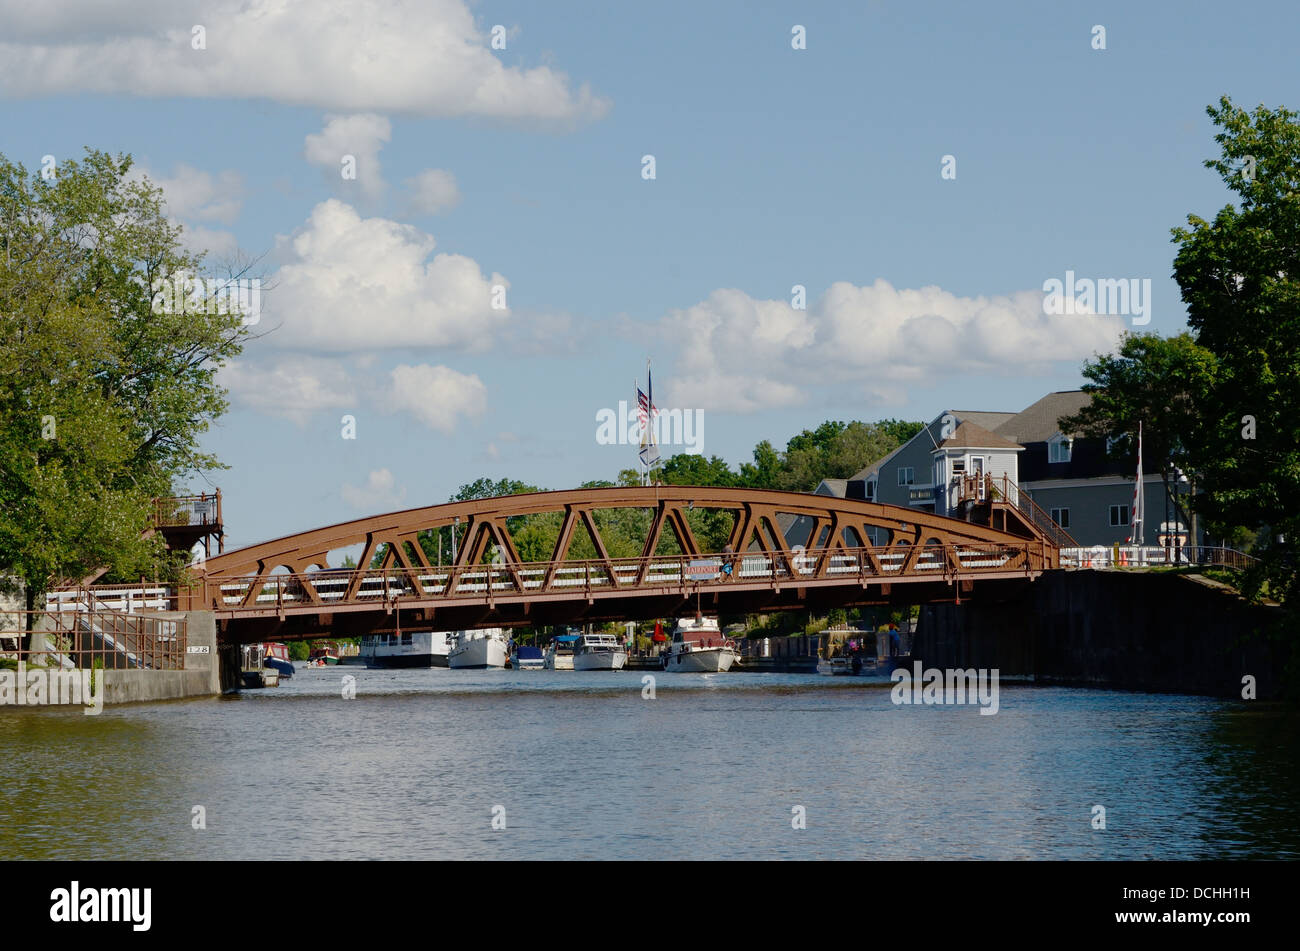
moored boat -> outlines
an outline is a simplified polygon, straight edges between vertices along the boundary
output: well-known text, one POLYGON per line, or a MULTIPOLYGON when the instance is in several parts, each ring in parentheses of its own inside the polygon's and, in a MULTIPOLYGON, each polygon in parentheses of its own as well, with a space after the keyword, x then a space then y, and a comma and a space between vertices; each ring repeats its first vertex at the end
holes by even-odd
POLYGON ((279 672, 276 668, 266 665, 266 645, 259 643, 241 645, 241 683, 244 688, 251 689, 278 686, 279 672))
POLYGON ((554 637, 548 646, 545 653, 545 670, 574 670, 574 650, 580 635, 574 634, 566 634, 554 637))
POLYGON ((724 672, 729 670, 738 657, 738 652, 733 641, 722 634, 716 620, 698 615, 694 618, 680 618, 676 624, 668 650, 662 657, 665 670, 676 672, 724 672))
POLYGON ((339 656, 337 646, 332 643, 328 643, 312 649, 309 656, 309 662, 315 666, 328 665, 337 665, 339 662, 339 656))
POLYGON ((544 668, 545 660, 542 650, 535 646, 514 644, 512 641, 509 666, 516 670, 540 670, 544 668))
POLYGON ((265 649, 264 666, 275 669, 281 679, 291 678, 294 674, 294 666, 289 654, 287 645, 283 643, 265 643, 261 645, 265 649))
POLYGON ((572 657, 573 669, 580 671, 599 670, 622 670, 627 661, 627 653, 622 642, 616 635, 588 633, 580 636, 576 644, 572 657))
POLYGON ((486 628, 475 630, 462 630, 454 633, 448 656, 448 666, 453 669, 495 669, 504 668, 507 658, 507 646, 508 638, 506 632, 500 628, 486 628))
POLYGON ((367 668, 394 669, 449 667, 450 636, 448 632, 428 631, 424 632, 408 632, 362 636, 360 655, 367 668))

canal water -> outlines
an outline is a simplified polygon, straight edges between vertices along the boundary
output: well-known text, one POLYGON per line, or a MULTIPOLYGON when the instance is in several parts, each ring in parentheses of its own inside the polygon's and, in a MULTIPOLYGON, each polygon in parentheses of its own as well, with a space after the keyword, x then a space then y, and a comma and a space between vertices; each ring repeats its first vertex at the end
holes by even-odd
POLYGON ((1282 708, 1193 697, 1002 684, 997 715, 980 715, 978 706, 894 706, 886 681, 783 674, 658 674, 651 700, 639 672, 383 671, 336 667, 300 671, 282 686, 227 698, 108 708, 98 717, 54 710, 0 710, 0 858, 136 859, 555 858, 686 859, 720 858, 867 859, 1171 859, 1300 857, 1300 733, 1295 714, 1282 708), (1094 829, 1094 806, 1105 808, 1105 829, 1094 829), (346 676, 354 677, 355 699, 343 699, 346 676))

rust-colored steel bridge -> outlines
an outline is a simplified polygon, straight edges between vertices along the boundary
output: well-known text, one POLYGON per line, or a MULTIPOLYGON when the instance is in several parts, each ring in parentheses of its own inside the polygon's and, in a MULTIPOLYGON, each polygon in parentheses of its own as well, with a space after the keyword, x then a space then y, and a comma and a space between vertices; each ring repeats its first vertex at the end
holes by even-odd
POLYGON ((794 609, 818 611, 854 605, 955 601, 1003 594, 1060 565, 1061 537, 1002 486, 1002 492, 980 490, 964 506, 969 520, 942 517, 909 508, 809 494, 762 490, 664 486, 585 489, 527 494, 437 505, 346 522, 220 554, 207 560, 194 587, 179 592, 178 608, 215 610, 222 640, 241 642, 496 626, 536 625, 663 617, 695 612, 744 613, 794 609), (613 555, 601 528, 619 518, 637 517, 646 530, 638 554, 613 555), (329 553, 362 545, 357 569, 331 565, 329 553), (437 532, 456 545, 444 565, 429 555, 437 532), (520 556, 520 547, 546 554, 532 561, 520 556), (700 536, 713 538, 712 552, 701 547, 700 536))

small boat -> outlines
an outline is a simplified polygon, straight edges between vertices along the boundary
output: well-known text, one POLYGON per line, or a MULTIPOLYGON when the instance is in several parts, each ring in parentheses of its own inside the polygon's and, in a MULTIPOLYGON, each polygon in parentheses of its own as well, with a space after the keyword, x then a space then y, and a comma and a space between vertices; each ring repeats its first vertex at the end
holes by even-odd
POLYGON ((290 658, 287 645, 282 643, 265 643, 261 645, 265 649, 264 666, 274 668, 278 673, 280 678, 291 678, 294 674, 294 664, 290 658))
POLYGON ((426 632, 408 632, 362 636, 360 655, 367 668, 392 669, 449 667, 450 635, 446 632, 430 631, 426 632))
POLYGON ((836 676, 856 676, 875 666, 875 656, 867 651, 868 641, 872 632, 846 625, 829 628, 822 635, 823 645, 818 648, 818 661, 816 669, 818 674, 836 676))
POLYGON ((545 655, 545 670, 574 670, 574 651, 580 635, 576 634, 566 634, 554 637, 548 646, 545 655))
POLYGON ((278 686, 279 672, 276 668, 265 665, 266 653, 264 643, 241 645, 241 683, 244 688, 253 689, 278 686))
POLYGON ((664 669, 673 672, 724 672, 729 670, 739 655, 734 642, 722 634, 716 620, 698 615, 694 618, 680 618, 676 624, 668 650, 663 656, 664 669))
POLYGON ((535 646, 514 644, 512 641, 509 664, 512 669, 519 670, 540 670, 544 668, 545 662, 542 650, 535 646))
POLYGON ((331 665, 335 665, 339 663, 339 658, 337 647, 331 643, 312 649, 309 655, 309 660, 313 666, 331 665))
POLYGON ((837 676, 852 676, 860 674, 863 668, 863 663, 861 658, 857 656, 845 656, 841 655, 830 658, 819 657, 816 669, 817 674, 837 676))
POLYGON ((508 656, 507 651, 508 636, 502 628, 486 628, 475 630, 463 630, 454 632, 448 658, 448 666, 453 669, 503 669, 508 656))
POLYGON ((616 635, 588 633, 579 636, 572 658, 573 669, 579 671, 602 670, 621 670, 625 666, 628 656, 622 641, 616 635))

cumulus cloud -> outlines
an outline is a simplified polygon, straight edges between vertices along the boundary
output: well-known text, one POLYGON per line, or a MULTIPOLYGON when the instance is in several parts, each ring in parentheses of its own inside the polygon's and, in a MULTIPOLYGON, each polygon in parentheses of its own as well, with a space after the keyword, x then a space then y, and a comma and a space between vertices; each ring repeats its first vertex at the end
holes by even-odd
POLYGON ((528 69, 505 66, 490 48, 488 34, 479 30, 466 0, 397 0, 359 5, 353 0, 206 0, 144 0, 103 0, 91 6, 66 0, 0 0, 0 21, 7 25, 0 47, 0 91, 12 97, 99 93, 160 97, 263 99, 342 112, 397 112, 430 117, 476 116, 508 120, 537 120, 567 124, 603 117, 610 105, 584 84, 574 90, 566 74, 545 66, 528 69), (204 48, 196 50, 192 24, 204 27, 204 48))
POLYGON ((1047 374, 1061 361, 1077 362, 1097 352, 1111 351, 1125 327, 1123 318, 1091 315, 1051 316, 1044 313, 1042 292, 1027 291, 995 297, 959 297, 934 286, 901 290, 880 279, 869 287, 837 282, 809 310, 795 310, 784 300, 757 300, 736 289, 720 289, 693 307, 670 312, 659 325, 679 346, 675 375, 668 388, 668 405, 740 412, 795 405, 807 401, 810 382, 865 386, 897 394, 899 387, 948 375, 987 372, 1047 374))
POLYGON ((356 407, 357 391, 345 368, 337 360, 305 356, 291 356, 265 365, 249 360, 242 360, 223 366, 219 373, 218 382, 229 390, 235 403, 262 413, 287 419, 303 426, 313 413, 321 410, 356 407))
POLYGON ((364 485, 359 487, 347 483, 343 484, 340 494, 344 503, 355 509, 371 512, 381 512, 399 508, 406 497, 406 487, 398 487, 391 471, 386 468, 371 470, 364 485))
POLYGON ((238 253, 238 241, 233 232, 180 222, 183 228, 180 240, 181 246, 186 250, 196 254, 207 253, 222 259, 234 259, 238 253))
POLYGON ((444 366, 433 366, 426 364, 412 366, 403 364, 396 367, 389 373, 389 385, 383 405, 392 410, 409 413, 429 428, 447 434, 452 433, 462 417, 480 417, 487 409, 487 389, 477 374, 464 374, 444 366))
POLYGON ((136 163, 129 174, 129 178, 138 181, 146 178, 154 185, 162 189, 165 209, 170 221, 183 227, 181 243, 186 250, 196 253, 208 252, 227 258, 235 256, 238 250, 238 242, 233 232, 206 226, 197 222, 212 222, 229 225, 237 219, 242 208, 245 188, 243 176, 236 170, 224 170, 216 174, 182 163, 177 164, 170 175, 155 172, 142 163, 136 163))
POLYGON ((405 181, 410 193, 409 204, 414 212, 422 214, 437 214, 458 204, 461 197, 455 178, 451 172, 441 169, 428 169, 405 181))
POLYGON ((244 183, 241 173, 234 170, 225 170, 215 174, 178 162, 170 176, 151 172, 142 166, 137 166, 142 175, 147 176, 152 183, 162 188, 168 212, 176 218, 199 221, 215 221, 229 226, 238 218, 243 203, 244 183))
POLYGON ((268 308, 269 323, 280 322, 280 330, 265 338, 277 344, 308 350, 346 352, 427 346, 474 349, 486 347, 509 318, 509 309, 493 309, 493 286, 510 287, 502 275, 484 276, 475 260, 458 254, 434 254, 435 238, 415 227, 379 217, 363 218, 350 206, 333 198, 316 206, 305 225, 283 244, 283 263, 271 282, 275 289, 274 310, 268 308))
POLYGON ((368 199, 378 199, 386 189, 380 165, 379 152, 391 138, 391 124, 386 117, 370 113, 349 116, 327 115, 323 131, 307 135, 304 144, 304 156, 309 162, 322 168, 331 184, 338 185, 354 183, 368 199), (350 171, 356 178, 343 179, 344 156, 351 156, 355 167, 350 171))

